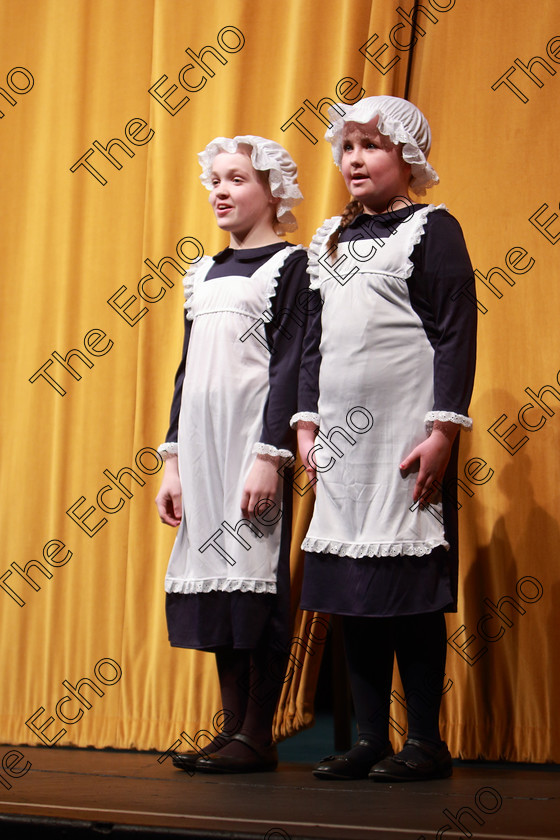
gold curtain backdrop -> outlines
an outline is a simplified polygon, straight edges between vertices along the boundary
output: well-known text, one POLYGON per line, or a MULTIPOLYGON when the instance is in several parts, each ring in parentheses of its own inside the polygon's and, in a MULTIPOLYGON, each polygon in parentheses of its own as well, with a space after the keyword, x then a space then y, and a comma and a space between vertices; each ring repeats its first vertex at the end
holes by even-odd
MULTIPOLYGON (((348 197, 324 137, 327 101, 386 93, 407 94, 427 115, 434 133, 431 160, 442 181, 425 199, 448 207, 463 227, 477 277, 477 300, 464 296, 464 305, 479 308, 478 370, 471 410, 475 430, 462 436, 460 462, 461 567, 459 612, 448 616, 448 663, 442 713, 443 733, 454 756, 536 762, 560 761, 560 728, 555 713, 560 697, 555 645, 559 635, 557 554, 559 539, 560 358, 557 321, 560 220, 556 147, 560 126, 560 8, 551 0, 534 5, 524 0, 422 0, 413 44, 410 0, 290 0, 280 3, 227 0, 35 0, 1 0, 0 112, 3 276, 1 345, 2 507, 0 741, 8 745, 66 745, 164 750, 220 723, 220 701, 213 656, 168 647, 162 582, 175 533, 160 524, 154 503, 162 472, 154 451, 165 436, 173 379, 182 343, 182 275, 192 260, 225 247, 200 182, 196 155, 213 136, 258 133, 283 143, 297 162, 305 201, 296 211, 300 228, 290 239, 307 245, 320 222, 341 210, 348 197)), ((310 726, 327 619, 296 609, 303 561, 299 546, 312 510, 313 493, 295 494, 293 563, 294 651, 274 727, 279 739, 310 726)), ((403 739, 402 689, 396 679, 392 707, 395 746, 403 739)))

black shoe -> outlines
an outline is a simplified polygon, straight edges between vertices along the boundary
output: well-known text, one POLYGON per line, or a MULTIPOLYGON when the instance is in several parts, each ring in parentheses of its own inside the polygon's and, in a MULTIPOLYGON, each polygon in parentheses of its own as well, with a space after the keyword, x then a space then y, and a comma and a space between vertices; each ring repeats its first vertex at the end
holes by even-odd
POLYGON ((222 756, 215 754, 199 757, 195 766, 197 771, 213 773, 245 773, 269 771, 276 769, 278 762, 277 747, 272 744, 264 748, 248 736, 238 733, 231 737, 230 741, 238 741, 249 747, 253 754, 243 758, 222 756))
POLYGON ((423 781, 434 779, 446 778, 452 775, 452 759, 447 746, 443 741, 439 747, 430 743, 411 738, 405 742, 403 750, 394 756, 386 758, 375 765, 368 774, 368 778, 380 782, 423 781), (413 747, 414 751, 407 749, 413 747))
POLYGON ((172 764, 178 769, 184 770, 191 773, 195 770, 195 765, 198 759, 204 755, 203 751, 199 752, 179 753, 172 754, 172 764))
POLYGON ((362 756, 356 754, 351 756, 347 753, 341 756, 328 756, 320 761, 313 770, 313 774, 318 778, 323 778, 333 780, 341 780, 364 779, 368 777, 368 772, 372 766, 384 758, 393 754, 393 750, 390 743, 379 750, 378 745, 362 738, 357 741, 352 748, 352 753, 361 747, 362 756))
MULTIPOLYGON (((209 756, 212 752, 207 749, 210 745, 205 749, 201 748, 200 751, 184 753, 174 753, 172 756, 172 762, 175 767, 190 773, 191 774, 196 768, 196 763, 200 758, 209 756)), ((228 744, 231 739, 229 736, 222 736, 218 747, 214 746, 213 751, 217 748, 220 749, 228 744)), ((210 744, 216 743, 217 739, 210 744)))

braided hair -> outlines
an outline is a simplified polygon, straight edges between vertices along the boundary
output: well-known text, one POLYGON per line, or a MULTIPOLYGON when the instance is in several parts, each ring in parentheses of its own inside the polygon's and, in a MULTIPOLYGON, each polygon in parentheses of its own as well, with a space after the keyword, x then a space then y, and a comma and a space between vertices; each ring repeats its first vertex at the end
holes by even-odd
POLYGON ((330 252, 333 247, 332 260, 336 255, 339 238, 342 233, 354 220, 359 214, 363 212, 363 203, 356 199, 352 199, 346 206, 341 216, 341 220, 338 226, 330 236, 327 242, 327 252, 330 252))

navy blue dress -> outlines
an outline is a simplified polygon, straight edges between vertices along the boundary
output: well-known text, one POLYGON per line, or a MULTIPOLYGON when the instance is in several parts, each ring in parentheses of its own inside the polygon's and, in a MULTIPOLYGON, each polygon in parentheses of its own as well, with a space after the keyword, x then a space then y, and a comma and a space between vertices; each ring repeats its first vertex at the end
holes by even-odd
MULTIPOLYGON (((457 466, 459 439, 457 434, 443 483, 445 490, 441 498, 444 534, 449 548, 439 545, 421 556, 402 554, 398 556, 341 556, 346 552, 330 553, 327 546, 323 551, 307 551, 300 608, 335 614, 372 617, 412 615, 440 610, 456 612, 458 583, 457 466)), ((434 354, 433 371, 434 411, 447 410, 466 416, 473 386, 476 352, 476 306, 470 302, 474 297, 474 280, 472 268, 459 224, 446 210, 437 208, 429 212, 422 236, 409 255, 413 268, 406 281, 410 306, 418 317, 434 354)), ((320 367, 321 311, 319 306, 311 320, 305 342, 304 360, 300 380, 300 411, 318 412, 318 384, 320 367)), ((410 213, 359 215, 340 236, 340 243, 359 242, 361 254, 367 254, 370 243, 387 240, 398 227, 408 222, 410 213)), ((412 209, 416 213, 426 205, 414 205, 412 209)), ((339 387, 344 393, 344 381, 339 387)))
MULTIPOLYGON (((284 481, 280 549, 275 593, 259 593, 241 590, 188 593, 166 593, 166 612, 169 640, 172 646, 212 651, 225 646, 240 649, 253 649, 262 645, 285 651, 290 639, 290 585, 289 560, 292 516, 292 489, 289 481, 284 481)), ((303 340, 307 330, 308 277, 306 273, 306 251, 300 250, 289 255, 279 274, 275 294, 271 302, 271 321, 262 325, 270 349, 269 378, 270 385, 262 420, 261 442, 274 445, 277 449, 296 451, 296 437, 288 421, 297 408, 299 371, 303 340)), ((287 242, 253 249, 237 250, 228 248, 216 255, 205 281, 230 276, 250 277, 274 255, 288 246, 287 242)), ((177 442, 182 391, 192 322, 186 318, 182 357, 177 371, 166 443, 177 442)))

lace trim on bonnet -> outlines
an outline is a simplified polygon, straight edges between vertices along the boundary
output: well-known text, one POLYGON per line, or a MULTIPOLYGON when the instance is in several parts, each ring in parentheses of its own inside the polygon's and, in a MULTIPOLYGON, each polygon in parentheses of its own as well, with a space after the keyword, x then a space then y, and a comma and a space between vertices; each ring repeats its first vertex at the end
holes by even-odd
POLYGON ((211 170, 214 159, 221 151, 230 154, 236 153, 239 145, 247 145, 251 147, 251 162, 254 169, 261 171, 268 171, 268 180, 272 195, 281 199, 276 207, 277 229, 280 234, 297 230, 297 222, 290 210, 302 201, 303 197, 297 182, 297 166, 285 148, 274 141, 255 135, 245 135, 232 138, 218 137, 213 140, 197 155, 203 171, 199 179, 208 190, 212 190, 211 170))
POLYGON ((377 126, 379 132, 388 137, 394 145, 403 144, 402 155, 405 162, 411 165, 412 171, 411 189, 418 195, 425 195, 427 189, 439 184, 439 177, 412 136, 406 132, 400 123, 387 116, 380 114, 377 126))
POLYGON ((332 144, 333 159, 340 170, 341 163, 343 130, 346 122, 367 123, 378 116, 377 130, 389 138, 394 145, 402 144, 402 158, 411 165, 411 188, 417 195, 424 195, 427 189, 439 183, 439 177, 427 159, 431 143, 431 134, 428 122, 420 110, 410 102, 396 97, 381 95, 360 100, 357 104, 350 106, 340 103, 329 107, 328 112, 332 125, 325 134, 325 139, 332 144))

